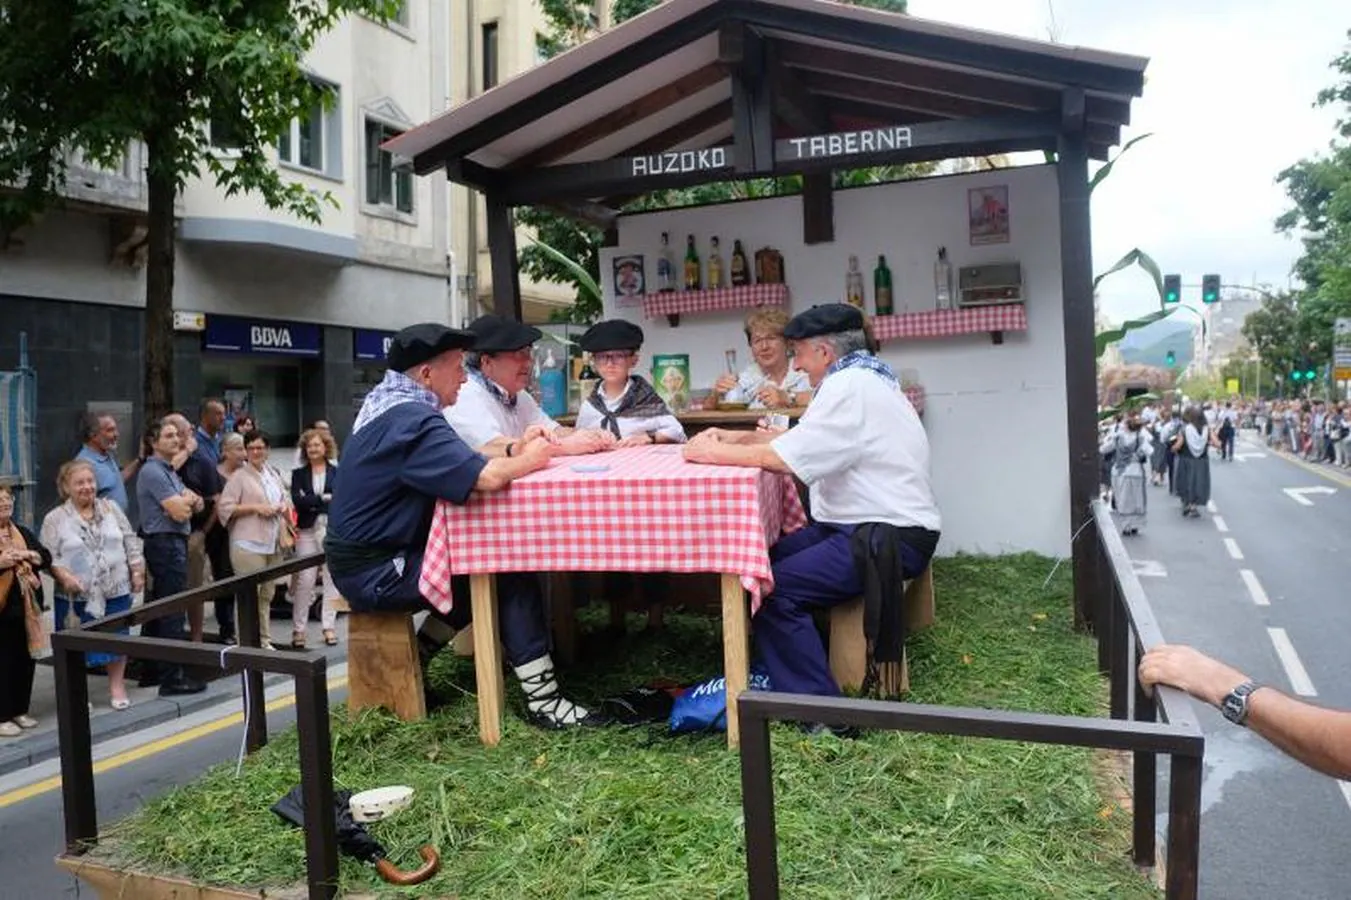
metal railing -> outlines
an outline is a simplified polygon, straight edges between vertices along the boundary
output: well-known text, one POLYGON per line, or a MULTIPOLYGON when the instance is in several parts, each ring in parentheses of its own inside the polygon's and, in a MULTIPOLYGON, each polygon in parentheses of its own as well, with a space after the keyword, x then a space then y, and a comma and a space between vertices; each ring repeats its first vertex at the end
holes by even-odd
POLYGON ((54 655, 66 854, 82 855, 99 842, 85 653, 96 652, 244 675, 243 692, 247 751, 251 753, 268 743, 263 673, 287 674, 295 679, 296 716, 304 813, 308 892, 310 900, 330 900, 337 895, 338 878, 326 657, 321 651, 279 652, 259 649, 258 584, 323 564, 325 555, 318 553, 174 595, 52 635, 54 655), (106 633, 111 629, 131 626, 182 613, 195 604, 231 595, 236 596, 238 646, 214 646, 177 640, 106 633))
POLYGON ((769 721, 802 721, 873 729, 1010 740, 1131 752, 1133 758, 1132 859, 1140 867, 1155 866, 1155 828, 1158 754, 1170 756, 1165 892, 1168 900, 1194 900, 1197 895, 1201 789, 1204 740, 1189 697, 1173 688, 1161 687, 1148 696, 1137 681, 1135 661, 1139 654, 1162 642, 1162 635, 1106 505, 1096 501, 1093 510, 1103 571, 1112 574, 1107 585, 1098 592, 1094 618, 1101 667, 1109 679, 1110 715, 1107 719, 749 691, 740 695, 741 765, 748 884, 750 900, 769 900, 780 896, 769 721))

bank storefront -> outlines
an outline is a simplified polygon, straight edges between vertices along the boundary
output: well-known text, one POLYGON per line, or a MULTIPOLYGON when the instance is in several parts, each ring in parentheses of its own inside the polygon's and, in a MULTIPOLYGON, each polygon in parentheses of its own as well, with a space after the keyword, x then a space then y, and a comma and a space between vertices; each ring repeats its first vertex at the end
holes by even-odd
POLYGON ((365 397, 384 377, 388 352, 394 332, 358 329, 354 333, 354 368, 352 398, 352 416, 357 414, 365 397))

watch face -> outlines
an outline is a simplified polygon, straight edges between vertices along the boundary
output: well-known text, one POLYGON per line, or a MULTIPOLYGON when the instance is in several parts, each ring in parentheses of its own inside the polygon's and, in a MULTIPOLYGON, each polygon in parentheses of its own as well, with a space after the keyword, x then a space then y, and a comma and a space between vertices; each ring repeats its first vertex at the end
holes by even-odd
POLYGON ((1234 693, 1232 693, 1223 700, 1222 711, 1223 715, 1229 720, 1236 723, 1239 722, 1245 710, 1246 705, 1243 698, 1234 693))

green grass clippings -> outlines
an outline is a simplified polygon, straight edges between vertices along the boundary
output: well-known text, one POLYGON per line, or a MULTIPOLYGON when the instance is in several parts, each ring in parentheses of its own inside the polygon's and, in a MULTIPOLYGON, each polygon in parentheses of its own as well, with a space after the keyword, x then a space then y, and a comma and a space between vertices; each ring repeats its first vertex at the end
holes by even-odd
MULTIPOLYGON (((371 868, 343 859, 342 892, 374 897, 557 898, 714 898, 746 895, 738 757, 726 750, 723 736, 671 737, 658 728, 546 734, 508 714, 501 746, 487 750, 477 742, 472 662, 443 653, 428 678, 452 702, 422 723, 404 724, 375 711, 349 722, 344 708, 332 716, 336 786, 357 790, 388 784, 411 784, 418 792, 410 810, 370 828, 398 864, 415 867, 417 847, 429 841, 441 849, 444 869, 427 885, 404 890, 383 884, 371 868)), ((1090 750, 877 732, 856 740, 805 738, 796 728, 781 725, 773 735, 782 894, 791 898, 901 898, 908 900, 1156 898, 1160 895, 1128 860, 1130 818, 1106 796, 1090 750)), ((1030 554, 995 558, 960 557, 935 563, 938 622, 910 639, 912 701, 1087 715, 1102 714, 1105 693, 1092 640, 1073 632, 1069 579, 1064 567, 1046 590, 1041 585, 1053 562, 1030 554)), ((105 834, 97 859, 217 885, 284 890, 304 882, 303 837, 267 809, 299 779, 294 732, 287 732, 249 760, 236 778, 233 764, 221 765, 195 783, 159 798, 105 834)), ((720 671, 721 649, 716 620, 668 612, 664 631, 606 639, 596 629, 578 667, 563 676, 570 693, 582 698, 606 696, 663 676, 686 684, 720 671)), ((591 608, 585 623, 599 624, 600 610, 591 608)))

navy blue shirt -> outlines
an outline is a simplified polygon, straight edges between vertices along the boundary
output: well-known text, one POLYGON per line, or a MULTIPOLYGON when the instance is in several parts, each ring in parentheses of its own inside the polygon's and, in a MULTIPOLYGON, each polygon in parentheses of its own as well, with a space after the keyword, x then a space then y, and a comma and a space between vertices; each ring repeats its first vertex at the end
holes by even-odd
POLYGON ((342 488, 334 493, 329 512, 328 533, 342 540, 421 553, 429 533, 436 499, 462 504, 468 499, 487 460, 464 442, 435 407, 409 401, 392 407, 354 433, 342 450, 342 488))

